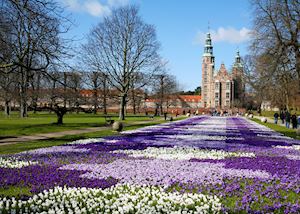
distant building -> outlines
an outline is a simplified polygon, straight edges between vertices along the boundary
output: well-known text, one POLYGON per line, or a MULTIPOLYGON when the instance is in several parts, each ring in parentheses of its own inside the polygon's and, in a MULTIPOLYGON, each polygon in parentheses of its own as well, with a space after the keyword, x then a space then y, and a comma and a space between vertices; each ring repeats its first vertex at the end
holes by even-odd
POLYGON ((243 66, 241 62, 241 58, 238 51, 236 55, 234 65, 230 74, 226 69, 224 63, 221 64, 219 71, 215 71, 215 58, 213 54, 213 48, 210 33, 207 33, 202 61, 202 107, 206 108, 225 109, 229 109, 234 107, 237 102, 241 102, 244 98, 245 86, 243 79, 243 66))
MULTIPOLYGON (((190 113, 196 112, 200 110, 201 99, 201 95, 168 95, 164 100, 163 104, 163 108, 165 112, 182 114, 182 113, 187 112, 192 112, 190 113)), ((159 108, 160 99, 154 98, 147 98, 145 101, 145 109, 150 112, 154 112, 156 111, 154 110, 159 108)))

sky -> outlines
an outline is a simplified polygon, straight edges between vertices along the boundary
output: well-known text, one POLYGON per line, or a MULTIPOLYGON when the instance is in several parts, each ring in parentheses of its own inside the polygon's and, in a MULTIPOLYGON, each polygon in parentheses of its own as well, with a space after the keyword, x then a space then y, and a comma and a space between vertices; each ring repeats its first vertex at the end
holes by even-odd
POLYGON ((65 7, 67 12, 70 13, 75 24, 69 33, 70 37, 75 37, 77 45, 85 42, 86 37, 93 26, 102 21, 104 16, 109 16, 113 9, 129 4, 135 4, 139 6, 141 16, 143 21, 156 27, 157 38, 161 45, 160 54, 168 63, 167 67, 170 74, 174 75, 179 83, 182 90, 193 90, 201 85, 201 62, 206 34, 209 30, 212 36, 212 40, 216 65, 216 69, 219 69, 221 63, 225 63, 226 67, 229 71, 233 63, 237 49, 242 57, 246 55, 248 50, 251 28, 251 8, 248 0, 153 0, 60 0, 65 7))

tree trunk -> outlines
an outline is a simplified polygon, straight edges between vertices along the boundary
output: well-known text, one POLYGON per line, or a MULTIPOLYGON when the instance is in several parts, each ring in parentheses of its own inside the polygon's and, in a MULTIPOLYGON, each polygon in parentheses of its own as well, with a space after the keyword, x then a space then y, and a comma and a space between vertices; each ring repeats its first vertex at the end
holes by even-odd
POLYGON ((27 113, 27 105, 26 100, 25 100, 21 98, 20 107, 20 117, 23 118, 27 117, 28 116, 27 113))
POLYGON ((136 115, 136 102, 137 101, 133 100, 133 114, 136 115))
POLYGON ((68 110, 64 107, 59 107, 57 104, 55 107, 55 112, 57 116, 57 125, 62 125, 63 123, 63 118, 67 111, 68 110))
POLYGON ((98 97, 97 88, 94 88, 94 106, 93 113, 96 114, 97 114, 98 104, 98 97))
MULTIPOLYGON (((67 96, 66 98, 67 94, 67 73, 65 72, 63 73, 64 81, 64 87, 63 85, 64 90, 63 101, 63 105, 66 109, 67 101, 67 96)), ((54 84, 54 89, 55 87, 55 83, 54 84)), ((57 81, 53 81, 55 82, 57 81)))
POLYGON ((6 100, 5 102, 4 113, 8 118, 10 115, 10 101, 6 100))
POLYGON ((23 87, 24 86, 21 86, 20 95, 20 117, 22 118, 27 117, 27 104, 26 93, 23 87))
POLYGON ((37 110, 37 101, 38 100, 34 99, 33 104, 33 113, 36 114, 37 110))
POLYGON ((124 94, 121 96, 120 103, 119 118, 121 120, 125 120, 125 113, 126 99, 126 94, 124 94))
POLYGON ((107 102, 106 93, 103 97, 103 107, 104 113, 106 116, 107 112, 107 102))
POLYGON ((107 85, 107 76, 104 75, 103 79, 104 77, 102 84, 103 82, 103 109, 105 116, 107 113, 107 96, 108 92, 107 85))
POLYGON ((62 125, 63 123, 63 116, 65 115, 58 113, 57 114, 57 125, 62 125))
POLYGON ((160 105, 160 115, 163 115, 163 102, 161 100, 160 105))
POLYGON ((135 94, 134 87, 132 87, 132 100, 133 114, 136 115, 136 99, 135 94))
POLYGON ((298 94, 300 94, 300 55, 299 51, 296 51, 296 70, 298 77, 298 86, 297 91, 298 89, 298 94))
POLYGON ((21 68, 20 73, 21 73, 20 80, 20 92, 19 90, 20 96, 20 117, 22 118, 27 117, 27 95, 26 91, 27 87, 27 72, 21 68))

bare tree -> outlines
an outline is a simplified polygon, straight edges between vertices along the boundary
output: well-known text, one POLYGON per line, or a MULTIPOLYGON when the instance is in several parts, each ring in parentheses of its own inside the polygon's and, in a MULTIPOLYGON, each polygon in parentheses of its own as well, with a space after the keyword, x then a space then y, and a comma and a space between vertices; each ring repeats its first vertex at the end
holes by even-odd
POLYGON ((295 0, 291 1, 287 0, 273 1, 275 0, 251 0, 253 7, 253 23, 254 29, 252 47, 256 56, 263 55, 261 56, 269 55, 271 59, 269 63, 275 64, 274 67, 278 71, 285 67, 285 72, 288 72, 290 76, 297 79, 298 91, 300 93, 300 0, 295 0))
POLYGON ((71 111, 75 110, 74 105, 74 92, 68 84, 69 84, 69 79, 70 73, 68 72, 49 71, 49 76, 46 76, 45 81, 45 89, 44 87, 45 92, 46 102, 49 104, 43 108, 46 109, 50 111, 51 112, 55 112, 55 113, 57 117, 57 125, 62 125, 63 123, 63 118, 65 114, 69 111, 71 111))
POLYGON ((10 116, 11 106, 11 104, 12 100, 16 98, 17 90, 17 85, 16 78, 14 73, 0 73, 0 99, 3 100, 4 104, 4 113, 6 116, 10 116))
POLYGON ((34 113, 36 113, 38 106, 38 102, 41 95, 40 94, 41 85, 42 73, 37 71, 35 74, 37 75, 32 75, 30 79, 29 80, 30 87, 31 105, 32 110, 33 108, 34 113))
POLYGON ((81 102, 81 96, 80 91, 83 87, 82 86, 83 82, 82 75, 80 72, 68 72, 68 81, 66 82, 69 90, 69 106, 74 109, 76 109, 76 112, 79 113, 81 102))
POLYGON ((42 1, 38 0, 3 0, 0 6, 0 11, 5 18, 5 22, 10 25, 10 36, 6 38, 4 37, 0 37, 1 43, 9 46, 12 51, 12 57, 8 60, 4 58, 4 54, 0 54, 2 63, 1 63, 0 67, 10 68, 10 70, 18 73, 19 81, 20 112, 20 116, 23 117, 27 116, 27 107, 28 95, 29 79, 34 75, 36 71, 47 72, 47 68, 52 64, 57 63, 62 57, 67 55, 65 51, 67 42, 62 40, 61 34, 69 30, 69 26, 65 25, 69 20, 61 15, 63 13, 63 9, 54 0, 46 0, 42 1))
POLYGON ((289 109, 290 102, 297 94, 297 84, 298 80, 294 73, 290 69, 291 64, 287 62, 283 59, 274 58, 274 56, 266 53, 258 56, 249 56, 245 57, 244 62, 245 81, 249 87, 250 86, 252 91, 254 95, 255 100, 260 104, 264 99, 270 101, 275 106, 289 109), (281 59, 282 63, 278 63, 281 59))
POLYGON ((109 77, 110 84, 119 91, 120 103, 119 118, 124 121, 125 117, 125 108, 128 96, 128 94, 135 72, 149 75, 153 73, 158 69, 159 63, 159 56, 157 52, 159 48, 159 44, 156 38, 155 28, 151 25, 144 23, 138 14, 138 8, 135 6, 127 6, 114 10, 110 16, 104 18, 104 20, 92 29, 88 37, 88 43, 83 46, 83 51, 86 56, 86 60, 92 68, 91 70, 98 70, 106 73, 109 77))
POLYGON ((103 112, 106 116, 107 112, 107 102, 109 91, 108 76, 104 72, 100 72, 95 71, 91 72, 86 72, 85 75, 86 79, 85 81, 88 87, 92 89, 92 99, 91 103, 93 107, 93 113, 96 114, 98 109, 102 106, 103 112))
POLYGON ((140 106, 144 97, 144 91, 145 87, 149 86, 154 77, 153 75, 148 75, 138 72, 136 72, 132 74, 132 79, 130 87, 130 92, 128 96, 128 101, 132 103, 131 104, 134 116, 138 111, 139 113, 140 106))
POLYGON ((176 77, 165 72, 164 71, 163 73, 156 75, 154 80, 153 83, 153 92, 155 97, 157 101, 156 106, 158 108, 155 113, 157 116, 159 110, 161 116, 164 112, 164 107, 165 105, 168 109, 169 100, 170 96, 175 95, 178 90, 178 85, 176 79, 176 77))

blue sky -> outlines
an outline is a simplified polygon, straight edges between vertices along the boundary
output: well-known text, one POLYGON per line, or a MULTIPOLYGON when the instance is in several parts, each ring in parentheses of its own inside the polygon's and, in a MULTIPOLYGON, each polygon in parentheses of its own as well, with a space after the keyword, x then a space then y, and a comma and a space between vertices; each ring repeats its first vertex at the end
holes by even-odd
POLYGON ((174 0, 60 0, 66 7, 66 11, 71 13, 72 17, 76 24, 68 34, 75 36, 78 40, 77 44, 85 42, 85 37, 89 32, 90 29, 102 20, 103 16, 109 15, 112 9, 127 4, 137 4, 140 8, 140 14, 145 22, 156 26, 158 40, 161 42, 161 54, 163 58, 169 62, 168 67, 169 73, 175 75, 183 90, 192 90, 201 84, 201 60, 203 52, 203 45, 209 22, 216 61, 216 68, 218 69, 223 61, 227 69, 231 67, 238 48, 242 56, 247 54, 249 38, 249 34, 251 26, 251 9, 248 0, 188 0, 184 1, 174 0))

